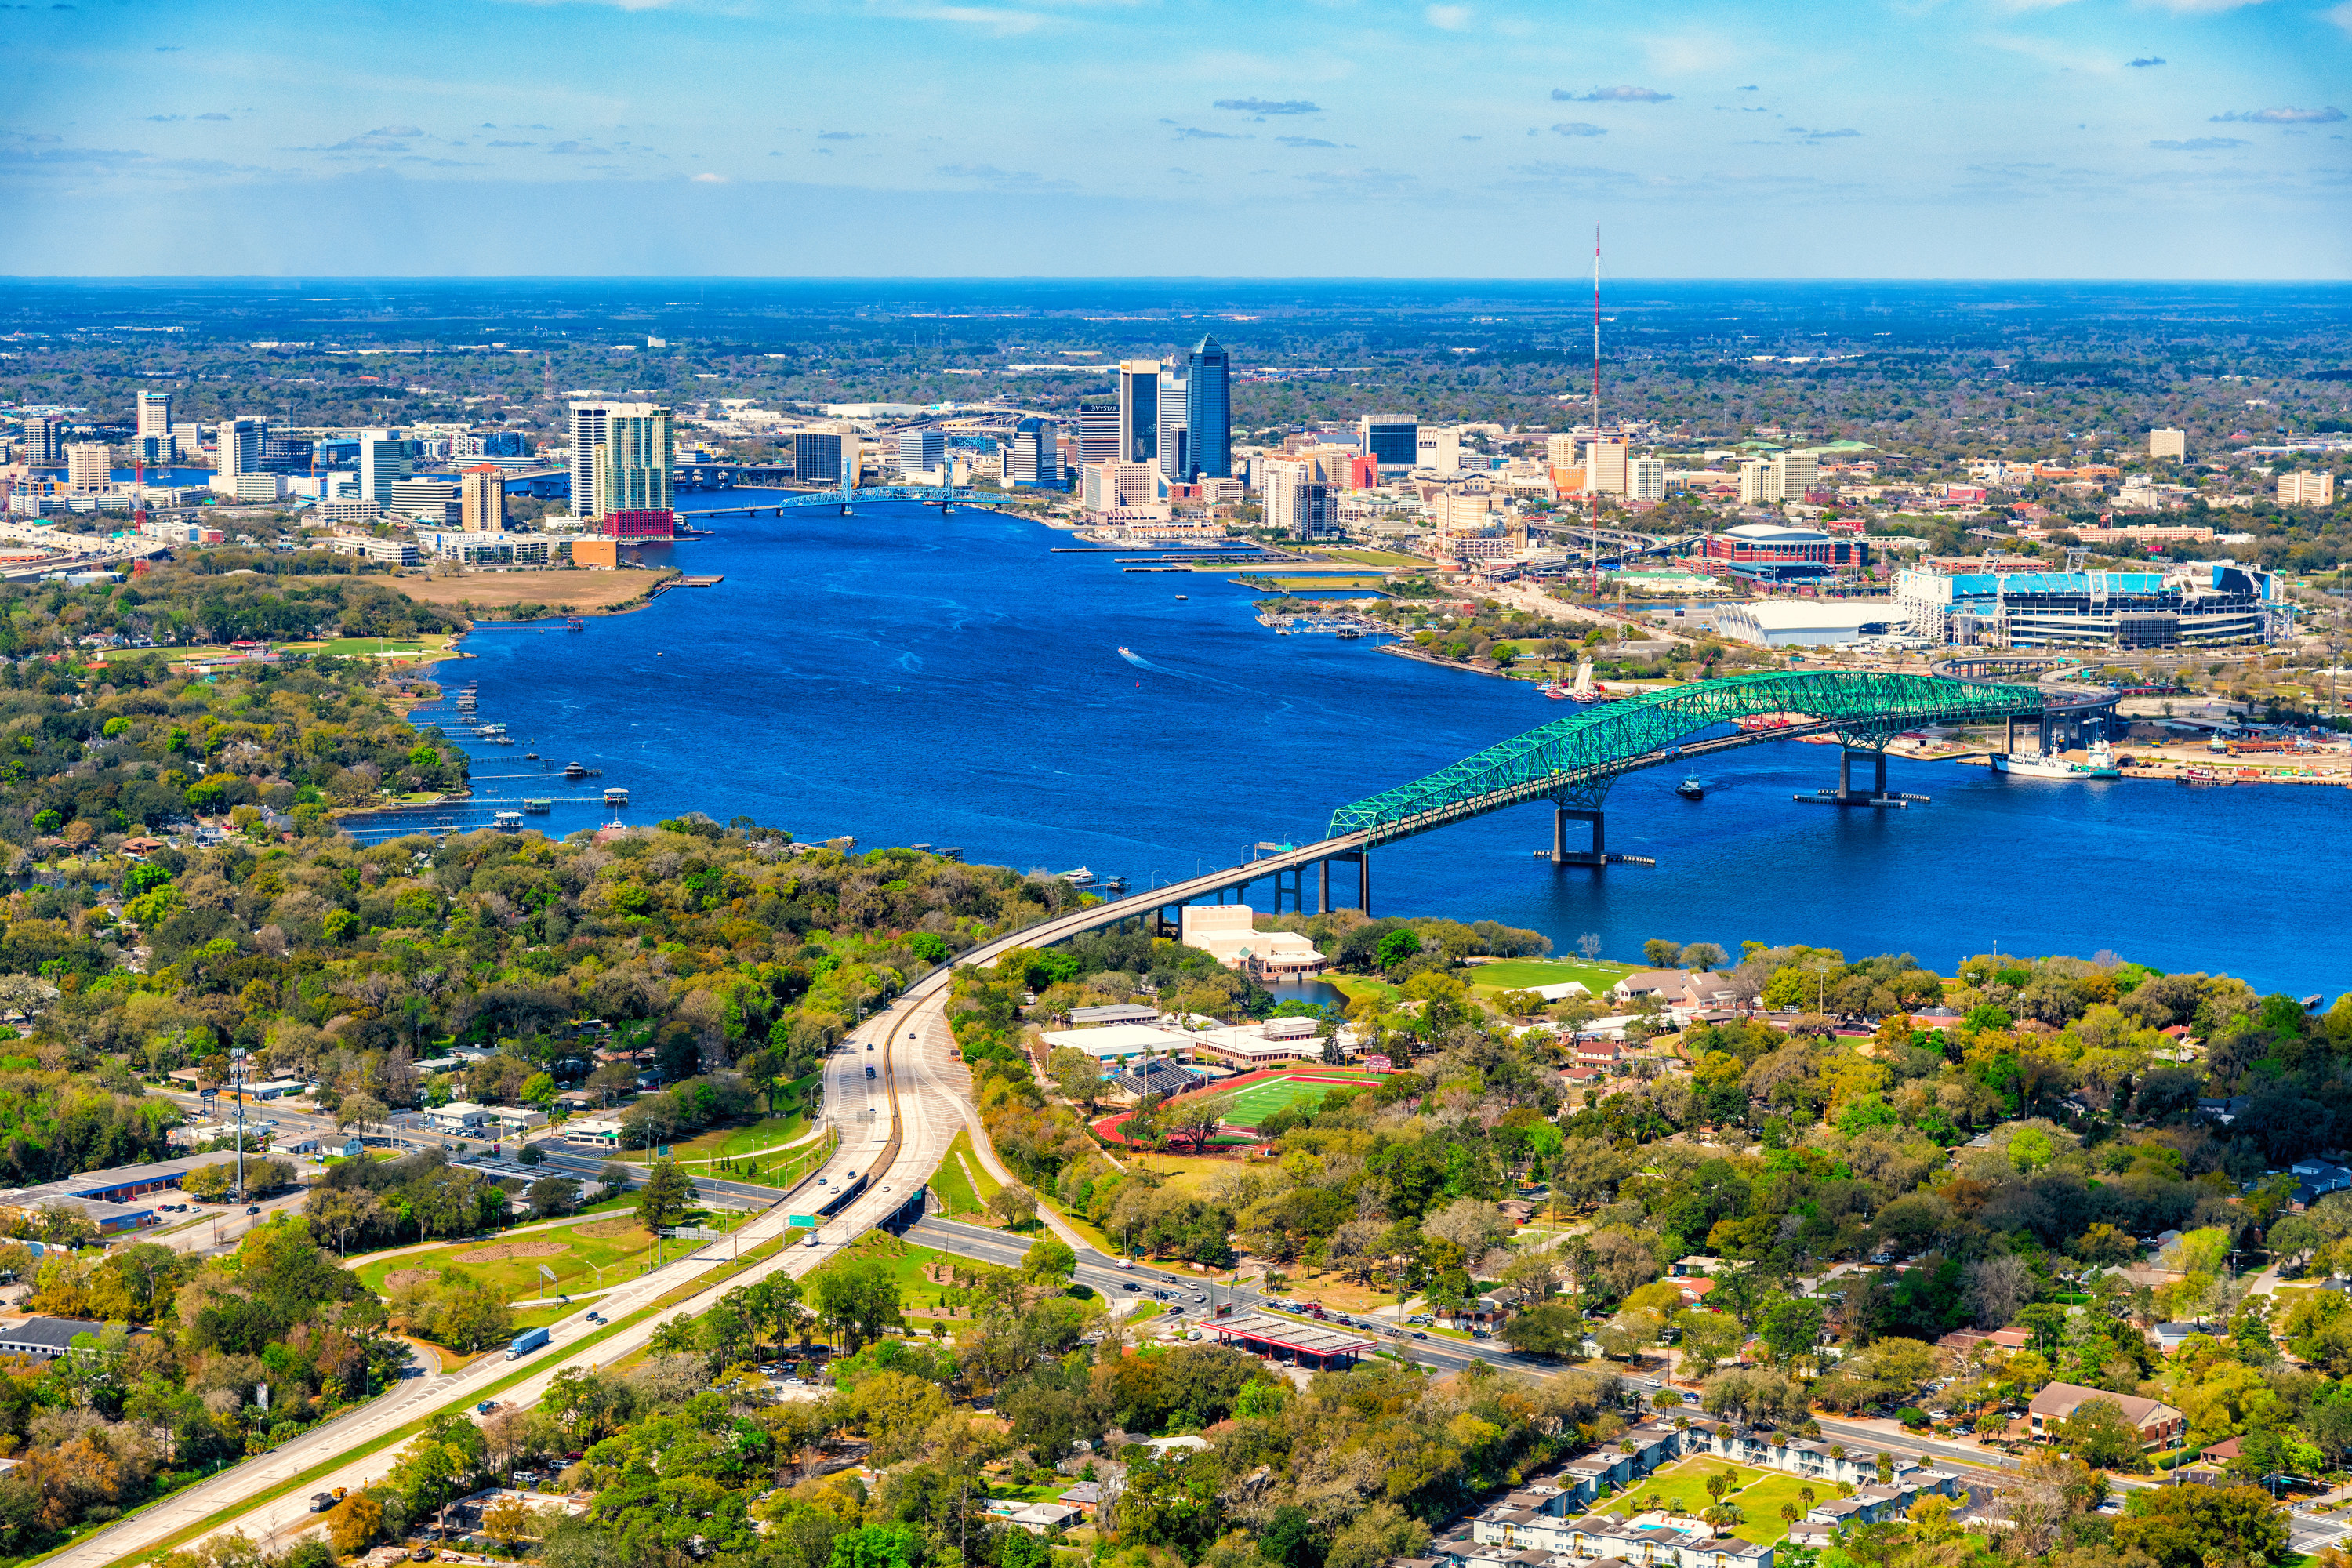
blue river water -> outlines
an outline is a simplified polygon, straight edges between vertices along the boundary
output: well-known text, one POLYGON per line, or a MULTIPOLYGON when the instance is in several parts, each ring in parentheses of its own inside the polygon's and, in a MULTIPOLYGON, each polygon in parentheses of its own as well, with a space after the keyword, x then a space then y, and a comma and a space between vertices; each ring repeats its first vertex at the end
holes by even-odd
MULTIPOLYGON (((1123 573, 1109 555, 1051 554, 1071 536, 1000 514, 862 503, 851 518, 820 508, 778 518, 714 520, 716 535, 647 552, 724 584, 668 592, 647 609, 565 632, 560 623, 482 626, 439 672, 446 687, 478 681, 480 718, 508 724, 514 747, 474 743, 478 797, 455 820, 471 826, 533 795, 555 797, 548 832, 702 811, 723 822, 742 814, 804 838, 961 847, 970 861, 1125 876, 1134 889, 1244 859, 1252 843, 1320 838, 1331 811, 1563 715, 1526 685, 1426 665, 1323 636, 1279 637, 1255 623, 1252 593, 1216 575, 1123 573), (559 770, 575 760, 602 775, 566 785, 559 770), (631 805, 608 815, 601 791, 617 784, 631 805)), ((1707 758, 1704 800, 1678 799, 1666 769, 1630 775, 1608 797, 1608 847, 1658 864, 1556 870, 1532 854, 1550 842, 1547 806, 1501 813, 1374 852, 1373 912, 1491 919, 1543 931, 1563 952, 1592 931, 1611 957, 1636 957, 1643 939, 1814 943, 1861 955, 1906 951, 1945 973, 1971 952, 2117 954, 2167 969, 2236 973, 2262 989, 2334 994, 2352 984, 2340 845, 2352 830, 2352 792, 2329 788, 2058 784, 1999 777, 1981 768, 1894 761, 1889 784, 1934 802, 1902 812, 1797 805, 1790 795, 1834 783, 1834 749, 1784 742, 1707 758)), ((1353 903, 1354 868, 1332 868, 1334 902, 1353 903)), ((416 721, 455 719, 446 702, 416 721)))

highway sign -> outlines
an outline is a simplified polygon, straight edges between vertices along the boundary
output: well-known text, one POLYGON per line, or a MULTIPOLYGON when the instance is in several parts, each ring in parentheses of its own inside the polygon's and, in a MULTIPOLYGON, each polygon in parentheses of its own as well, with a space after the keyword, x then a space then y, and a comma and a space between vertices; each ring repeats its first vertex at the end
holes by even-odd
POLYGON ((819 1223, 815 1216, 804 1215, 788 1215, 788 1226, 792 1227, 803 1228, 814 1228, 819 1223))
POLYGON ((548 1265, 541 1264, 538 1272, 551 1284, 557 1283, 557 1276, 548 1265))
POLYGON ((691 1226, 662 1227, 659 1234, 666 1238, 705 1240, 724 1239, 729 1233, 704 1226, 691 1226))

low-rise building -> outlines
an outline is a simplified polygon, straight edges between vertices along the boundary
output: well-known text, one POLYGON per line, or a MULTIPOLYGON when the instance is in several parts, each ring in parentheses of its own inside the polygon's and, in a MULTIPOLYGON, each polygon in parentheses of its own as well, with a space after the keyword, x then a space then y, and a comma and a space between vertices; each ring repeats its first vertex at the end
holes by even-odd
POLYGON ((2028 1418, 2030 1436, 2046 1442, 2055 1437, 2057 1425, 2072 1418, 2076 1410, 2093 1399, 2109 1400, 2120 1407, 2126 1419, 2139 1432, 2145 1448, 2170 1447, 2179 1442, 2187 1426, 2184 1414, 2159 1401, 2065 1383, 2053 1383, 2045 1385, 2029 1405, 2028 1418))
POLYGON ((1226 967, 1244 971, 1262 980, 1297 977, 1318 973, 1330 962, 1304 936, 1295 932, 1255 930, 1253 910, 1245 905, 1185 905, 1181 911, 1181 939, 1184 943, 1209 952, 1226 967))

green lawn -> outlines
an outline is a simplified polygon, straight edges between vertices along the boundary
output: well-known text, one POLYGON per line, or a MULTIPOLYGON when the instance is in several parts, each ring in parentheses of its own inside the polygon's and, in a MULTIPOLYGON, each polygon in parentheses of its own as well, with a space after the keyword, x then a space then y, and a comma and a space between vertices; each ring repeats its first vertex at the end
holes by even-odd
POLYGON ((1294 1078, 1263 1080, 1241 1090, 1231 1098, 1228 1120, 1239 1126, 1256 1126, 1280 1110, 1295 1104, 1318 1104, 1335 1086, 1330 1084, 1307 1082, 1294 1078))
MULTIPOLYGON (((608 1214, 579 1220, 568 1226, 477 1242, 462 1242, 362 1263, 355 1270, 365 1286, 382 1297, 393 1295, 389 1276, 413 1270, 434 1276, 451 1268, 514 1301, 562 1293, 592 1293, 601 1287, 608 1289, 626 1280, 653 1257, 653 1239, 633 1225, 622 1229, 614 1223, 622 1216, 608 1214), (485 1257, 505 1245, 531 1249, 523 1256, 485 1257), (551 1287, 539 1270, 542 1265, 556 1273, 556 1283, 551 1287), (618 1229, 615 1235, 584 1235, 583 1230, 618 1229), (536 1250, 543 1246, 561 1248, 545 1254, 536 1250)), ((744 1215, 698 1215, 698 1222, 716 1228, 732 1228, 744 1215)))
MULTIPOLYGON (((800 1136, 808 1130, 808 1101, 821 1075, 814 1073, 778 1088, 775 1115, 749 1123, 740 1123, 708 1130, 688 1140, 670 1144, 671 1157, 682 1163, 745 1158, 759 1150, 769 1149, 800 1136)), ((650 1163, 653 1157, 651 1149, 619 1152, 618 1158, 637 1163, 650 1163)))
POLYGON ((1596 997, 1601 996, 1625 974, 1633 972, 1633 966, 1620 963, 1515 959, 1475 966, 1465 976, 1474 988, 1503 990, 1529 989, 1570 982, 1581 983, 1596 997))
POLYGON ((1759 1543, 1775 1542, 1786 1536, 1788 1526, 1779 1514, 1783 1502, 1804 1508, 1800 1493, 1810 1486, 1819 1500, 1836 1496, 1834 1483, 1739 1466, 1709 1457, 1693 1457, 1664 1468, 1617 1495, 1612 1506, 1637 1507, 1654 1498, 1661 1505, 1677 1505, 1686 1514, 1698 1515, 1714 1503, 1704 1484, 1708 1477, 1730 1470, 1738 1478, 1739 1489, 1726 1493, 1726 1500, 1739 1506, 1747 1520, 1732 1530, 1738 1538, 1759 1543))
POLYGON ((959 1156, 970 1151, 969 1129, 958 1132, 940 1167, 931 1176, 929 1185, 941 1199, 944 1213, 950 1215, 975 1215, 982 1212, 982 1204, 959 1156))

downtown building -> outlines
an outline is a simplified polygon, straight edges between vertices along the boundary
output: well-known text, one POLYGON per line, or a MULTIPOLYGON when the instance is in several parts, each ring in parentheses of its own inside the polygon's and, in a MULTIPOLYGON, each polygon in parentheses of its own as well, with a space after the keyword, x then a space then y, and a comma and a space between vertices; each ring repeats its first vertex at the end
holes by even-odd
POLYGON ((606 538, 665 539, 674 537, 676 445, 672 412, 667 405, 645 403, 574 402, 570 408, 572 513, 593 523, 606 538))

